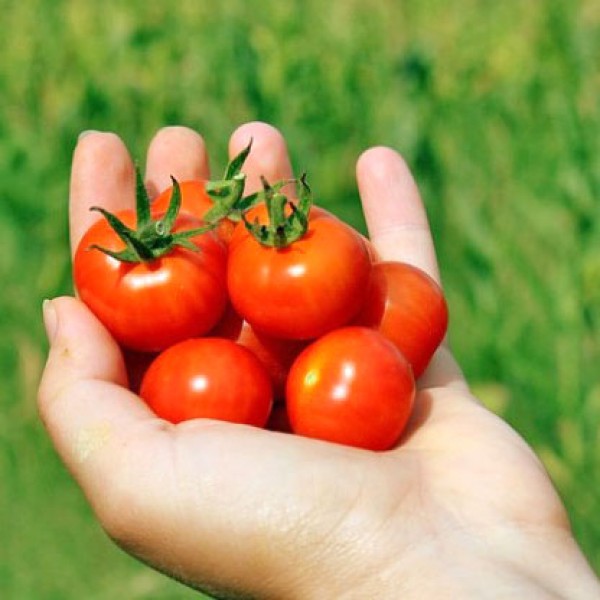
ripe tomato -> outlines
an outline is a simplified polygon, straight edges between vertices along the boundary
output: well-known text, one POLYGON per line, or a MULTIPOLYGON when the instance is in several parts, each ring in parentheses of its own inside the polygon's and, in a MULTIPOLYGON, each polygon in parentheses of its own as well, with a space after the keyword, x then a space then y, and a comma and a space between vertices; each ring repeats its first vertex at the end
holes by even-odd
POLYGON ((235 311, 230 304, 223 317, 209 335, 230 339, 250 350, 261 362, 270 376, 276 400, 283 400, 285 393, 285 384, 290 367, 295 358, 306 345, 305 341, 287 340, 272 337, 256 331, 243 319, 235 311))
POLYGON ((373 329, 351 326, 332 331, 314 342, 303 351, 292 365, 286 385, 286 400, 289 420, 294 433, 310 437, 372 450, 387 450, 399 440, 411 413, 415 395, 415 384, 410 365, 394 345, 381 334, 373 329))
POLYGON ((284 248, 265 246, 238 226, 229 247, 228 274, 228 290, 233 307, 255 330, 274 337, 305 340, 317 337, 350 321, 361 307, 368 283, 371 265, 367 249, 360 235, 340 220, 319 214, 308 219, 308 229, 304 235, 284 248))
POLYGON ((267 423, 272 405, 272 391, 269 377, 262 365, 250 351, 230 340, 219 338, 206 337, 187 340, 170 347, 159 355, 148 368, 141 384, 140 395, 158 416, 173 423, 198 418, 206 418, 222 420, 262 427, 267 423))
POLYGON ((410 362, 416 379, 424 372, 434 353, 444 338, 448 323, 448 313, 446 301, 439 285, 423 271, 407 263, 393 262, 374 263, 370 282, 364 305, 354 323, 377 329, 393 342, 410 362))
MULTIPOLYGON (((74 258, 74 280, 79 296, 105 325, 119 343, 130 349, 148 352, 159 351, 181 340, 205 334, 214 326, 224 312, 227 300, 226 279, 226 267, 227 253, 225 245, 211 232, 192 237, 190 241, 199 247, 198 251, 175 247, 159 258, 144 262, 122 262, 92 246, 97 245, 116 252, 122 249, 124 244, 106 220, 100 219, 92 225, 81 240, 74 258)), ((198 228, 202 223, 190 215, 178 215, 173 228, 173 233, 198 228)), ((123 211, 117 215, 129 227, 133 227, 136 219, 135 211, 123 211)))

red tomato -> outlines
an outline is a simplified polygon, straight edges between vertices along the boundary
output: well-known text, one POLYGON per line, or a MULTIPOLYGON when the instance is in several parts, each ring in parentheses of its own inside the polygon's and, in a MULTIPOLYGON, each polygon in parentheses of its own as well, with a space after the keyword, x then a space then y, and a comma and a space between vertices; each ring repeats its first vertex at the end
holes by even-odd
POLYGON ((292 429, 296 433, 305 436, 372 450, 387 450, 397 443, 406 425, 412 410, 415 394, 415 384, 410 365, 394 345, 376 330, 362 327, 345 327, 331 332, 314 342, 301 353, 292 366, 287 380, 286 395, 288 415, 292 429))
POLYGON ((393 342, 410 362, 416 379, 424 372, 434 353, 444 338, 448 323, 448 313, 446 301, 439 285, 423 271, 409 264, 397 262, 381 262, 374 265, 366 299, 355 323, 377 329, 393 342))
POLYGON ((172 346, 159 355, 147 370, 142 382, 140 394, 156 415, 173 423, 198 418, 208 418, 263 427, 267 423, 272 405, 272 391, 269 377, 262 365, 250 351, 230 340, 210 337, 187 340, 172 346))
MULTIPOLYGON (((180 213, 186 213, 194 216, 201 220, 203 220, 207 212, 214 207, 214 202, 206 191, 205 186, 205 181, 199 180, 189 180, 179 183, 181 194, 181 202, 180 213)), ((170 203, 173 187, 170 187, 162 192, 152 203, 152 211, 154 214, 166 212, 170 203)), ((224 242, 228 242, 237 224, 227 218, 223 218, 218 224, 216 230, 218 235, 224 242)))
POLYGON ((249 349, 261 362, 271 377, 275 399, 284 399, 285 391, 285 384, 290 367, 295 358, 306 345, 305 341, 291 340, 286 340, 269 336, 256 331, 243 319, 237 314, 230 304, 223 317, 209 335, 228 338, 249 349))
POLYGON ((256 330, 274 337, 305 340, 317 337, 349 322, 359 312, 368 284, 371 264, 366 246, 358 233, 340 220, 323 215, 310 218, 307 233, 283 249, 261 245, 249 232, 236 228, 229 249, 228 272, 228 288, 231 302, 238 313, 256 330))
MULTIPOLYGON (((74 280, 79 296, 105 325, 119 343, 130 349, 148 352, 159 351, 181 340, 205 334, 214 326, 224 312, 227 303, 226 274, 227 251, 225 245, 211 232, 195 236, 191 240, 200 250, 195 251, 178 247, 153 261, 136 263, 122 262, 91 246, 95 244, 113 251, 121 250, 124 244, 105 219, 100 219, 86 232, 79 245, 74 258, 74 280)), ((203 223, 188 215, 180 215, 175 222, 174 232, 189 230, 200 227, 203 223)), ((117 215, 129 228, 134 225, 136 218, 134 211, 123 211, 117 215)))

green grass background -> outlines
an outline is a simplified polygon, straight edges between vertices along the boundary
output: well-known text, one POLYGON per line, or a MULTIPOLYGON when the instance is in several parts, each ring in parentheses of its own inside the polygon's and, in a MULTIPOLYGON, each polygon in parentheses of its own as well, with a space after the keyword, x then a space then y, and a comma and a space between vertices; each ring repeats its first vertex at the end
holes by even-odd
POLYGON ((483 400, 503 416, 532 444, 544 461, 569 510, 577 537, 595 570, 600 568, 600 139, 600 4, 595 0, 378 0, 154 1, 29 0, 22 2, 0 1, 0 594, 2 598, 24 600, 193 598, 197 595, 132 560, 106 540, 77 488, 56 457, 38 421, 35 406, 36 387, 46 350, 40 319, 41 299, 70 291, 66 217, 70 157, 79 131, 86 129, 116 130, 141 161, 151 135, 163 124, 184 124, 201 130, 211 149, 215 170, 223 169, 228 135, 242 122, 259 119, 274 123, 287 136, 295 167, 308 171, 319 201, 362 229, 353 164, 362 150, 373 144, 391 144, 406 156, 421 186, 434 231, 451 312, 451 340, 466 373, 483 400))

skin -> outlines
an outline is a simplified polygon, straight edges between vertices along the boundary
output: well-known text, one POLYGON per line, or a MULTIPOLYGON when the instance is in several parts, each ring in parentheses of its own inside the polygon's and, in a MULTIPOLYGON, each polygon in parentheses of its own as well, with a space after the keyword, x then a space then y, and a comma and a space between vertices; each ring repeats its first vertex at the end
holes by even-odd
MULTIPOLYGON (((419 599, 554 598, 587 599, 600 597, 600 585, 572 535, 565 509, 538 458, 520 436, 474 398, 446 344, 439 350, 421 381, 413 417, 401 446, 387 453, 375 453, 250 427, 200 420, 174 426, 155 418, 141 400, 127 389, 123 357, 109 334, 82 304, 73 298, 59 298, 45 303, 45 321, 51 346, 39 393, 40 413, 55 446, 83 490, 109 536, 134 556, 175 578, 222 598, 390 598, 419 599)), ((427 219, 415 184, 403 159, 390 148, 377 147, 367 150, 357 161, 357 178, 371 239, 382 260, 406 260, 440 280, 427 219)), ((71 189, 71 236, 74 245, 94 217, 86 208, 99 201, 110 210, 133 205, 133 163, 121 140, 114 134, 92 132, 81 139, 74 153, 71 189)), ((156 193, 168 186, 168 174, 184 179, 206 174, 206 148, 200 136, 184 127, 161 129, 149 146, 147 180, 156 193)), ((257 186, 260 172, 271 181, 292 174, 286 148, 280 133, 266 124, 252 123, 240 127, 231 137, 230 152, 238 152, 252 136, 255 144, 246 167, 249 186, 257 186)))

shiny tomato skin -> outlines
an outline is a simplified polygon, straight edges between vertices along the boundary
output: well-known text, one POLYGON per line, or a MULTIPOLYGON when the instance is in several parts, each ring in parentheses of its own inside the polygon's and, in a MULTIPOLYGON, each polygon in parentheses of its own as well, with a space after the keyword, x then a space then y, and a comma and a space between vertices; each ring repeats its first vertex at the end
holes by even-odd
POLYGON ((424 372, 436 350, 444 339, 448 324, 448 309, 442 289, 432 278, 419 268, 406 263, 388 261, 374 263, 369 286, 364 305, 354 323, 377 329, 393 342, 410 362, 416 379, 424 372))
POLYGON ((224 315, 215 328, 211 331, 210 335, 230 339, 250 350, 260 361, 268 372, 272 382, 275 401, 284 401, 285 385, 289 369, 294 360, 307 343, 304 341, 275 338, 256 331, 241 317, 235 311, 229 303, 224 315))
POLYGON ((338 219, 324 216, 310 219, 307 234, 281 249, 261 245, 247 232, 243 235, 235 233, 229 247, 228 272, 228 288, 230 299, 235 309, 255 330, 270 336, 287 339, 309 340, 348 323, 360 310, 367 287, 371 268, 369 254, 361 236, 353 229, 338 219))
POLYGON ((286 402, 288 418, 294 433, 331 442, 377 451, 388 450, 396 444, 405 428, 413 407, 415 395, 415 384, 410 365, 393 344, 377 331, 368 328, 349 326, 331 332, 315 341, 302 352, 291 367, 286 386, 286 402))
MULTIPOLYGON (((203 221, 206 214, 214 205, 213 201, 205 189, 205 181, 201 180, 186 180, 179 183, 181 195, 181 202, 180 213, 184 213, 192 215, 203 221)), ((171 198, 173 187, 169 187, 160 194, 152 203, 152 210, 153 214, 159 214, 167 211, 171 198)), ((227 243, 231 237, 237 224, 225 217, 217 226, 216 231, 220 239, 227 243)))
POLYGON ((262 427, 267 424, 272 404, 272 392, 270 379, 262 365, 250 351, 228 339, 206 337, 187 340, 171 346, 156 358, 145 373, 141 386, 140 395, 157 416, 173 423, 178 423, 197 418, 215 419, 262 427))
MULTIPOLYGON (((199 247, 198 251, 176 248, 156 260, 146 263, 131 263, 121 262, 90 246, 94 244, 115 251, 123 250, 123 243, 103 218, 91 226, 82 239, 75 254, 73 267, 74 283, 80 297, 107 328, 121 345, 132 350, 147 352, 157 352, 179 341, 207 333, 222 316, 227 303, 226 274, 227 251, 225 245, 211 232, 196 236, 191 240, 199 247)), ((189 230, 203 225, 200 221, 188 215, 179 215, 173 231, 189 230)), ((134 211, 124 211, 116 214, 129 227, 136 225, 134 211)))

